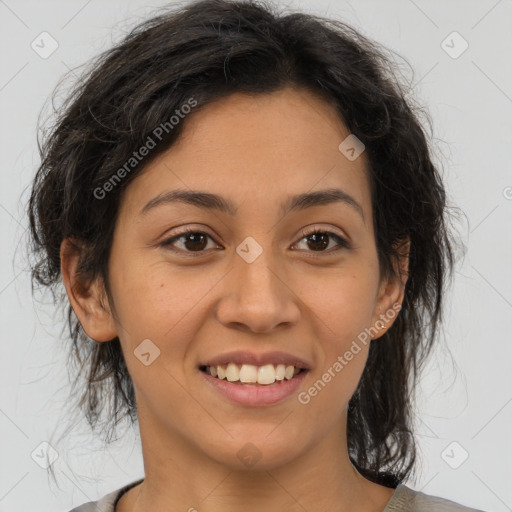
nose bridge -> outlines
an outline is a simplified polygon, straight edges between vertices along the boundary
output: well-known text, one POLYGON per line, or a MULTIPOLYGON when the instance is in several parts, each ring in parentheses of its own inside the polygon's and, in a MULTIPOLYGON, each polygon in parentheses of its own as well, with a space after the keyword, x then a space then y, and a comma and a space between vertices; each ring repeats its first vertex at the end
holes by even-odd
POLYGON ((236 278, 238 283, 237 292, 242 297, 250 302, 251 296, 259 296, 270 304, 279 299, 277 295, 281 293, 277 282, 278 280, 275 274, 276 270, 279 266, 273 256, 273 250, 270 241, 270 237, 265 238, 266 243, 265 248, 253 237, 249 236, 240 243, 236 250, 239 259, 235 258, 235 270, 236 278))
POLYGON ((261 331, 269 330, 282 323, 288 323, 297 320, 299 311, 293 294, 286 284, 285 275, 280 275, 282 267, 275 256, 270 241, 270 237, 264 238, 267 242, 264 248, 254 237, 247 237, 236 248, 236 255, 233 260, 234 267, 230 280, 230 288, 223 298, 218 310, 219 320, 225 323, 245 324, 250 330, 261 331))

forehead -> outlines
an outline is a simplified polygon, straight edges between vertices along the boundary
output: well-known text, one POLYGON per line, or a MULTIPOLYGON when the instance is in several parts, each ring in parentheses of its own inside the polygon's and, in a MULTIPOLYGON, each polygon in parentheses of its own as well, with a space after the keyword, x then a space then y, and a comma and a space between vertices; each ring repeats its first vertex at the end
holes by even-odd
POLYGON ((177 188, 210 191, 234 200, 263 207, 266 201, 281 205, 281 197, 327 188, 341 188, 355 198, 366 211, 371 208, 365 153, 350 161, 338 147, 350 134, 334 107, 309 91, 288 88, 268 94, 252 95, 236 93, 197 109, 185 117, 182 135, 178 141, 149 165, 128 188, 125 200, 141 203, 160 193, 177 188))

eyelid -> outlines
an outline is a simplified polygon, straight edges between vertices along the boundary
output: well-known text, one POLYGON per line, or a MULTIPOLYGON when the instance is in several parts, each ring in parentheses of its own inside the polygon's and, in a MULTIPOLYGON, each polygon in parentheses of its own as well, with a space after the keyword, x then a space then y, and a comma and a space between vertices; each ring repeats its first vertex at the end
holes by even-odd
MULTIPOLYGON (((326 254, 332 254, 336 253, 340 250, 345 249, 351 249, 352 245, 347 236, 339 233, 332 228, 324 228, 315 224, 312 228, 303 228, 301 231, 299 240, 293 245, 295 245, 302 240, 307 237, 317 233, 326 234, 332 238, 337 238, 340 242, 337 249, 328 251, 318 251, 319 255, 326 254)), ((315 254, 315 251, 305 251, 311 253, 315 254)))
POLYGON ((172 243, 176 242, 179 239, 189 234, 202 234, 214 241, 218 245, 213 236, 206 231, 202 228, 187 227, 175 234, 171 236, 166 238, 157 244, 159 246, 168 249, 176 253, 183 254, 187 256, 199 256, 207 253, 210 251, 185 251, 185 250, 173 247, 172 243))
MULTIPOLYGON (((305 238, 314 234, 319 233, 326 234, 332 238, 337 238, 340 242, 337 249, 328 251, 304 251, 313 253, 318 252, 320 256, 323 254, 332 254, 344 249, 351 249, 351 244, 348 239, 344 234, 341 234, 331 228, 323 228, 317 225, 307 228, 303 228, 300 232, 298 240, 292 245, 295 246, 305 238)), ((199 251, 187 251, 182 249, 178 249, 172 246, 172 244, 182 237, 191 234, 204 234, 218 245, 213 236, 201 228, 188 227, 164 240, 158 244, 165 248, 170 248, 173 252, 194 256, 198 256, 210 252, 205 250, 199 251)))
POLYGON ((344 240, 348 244, 350 239, 342 232, 337 232, 334 228, 328 227, 323 227, 317 224, 315 224, 312 226, 301 229, 300 236, 303 238, 312 234, 319 233, 325 233, 329 234, 334 235, 344 240))

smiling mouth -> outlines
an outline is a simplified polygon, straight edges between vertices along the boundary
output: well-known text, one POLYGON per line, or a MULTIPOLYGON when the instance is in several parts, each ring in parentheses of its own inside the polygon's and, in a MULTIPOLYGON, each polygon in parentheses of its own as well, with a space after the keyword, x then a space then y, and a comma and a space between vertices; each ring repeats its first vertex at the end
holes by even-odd
POLYGON ((261 366, 257 366, 249 364, 240 364, 230 363, 226 365, 207 366, 203 365, 198 368, 202 371, 220 380, 224 380, 236 385, 261 386, 278 385, 293 378, 300 373, 308 371, 307 369, 290 365, 278 364, 268 364, 261 366))

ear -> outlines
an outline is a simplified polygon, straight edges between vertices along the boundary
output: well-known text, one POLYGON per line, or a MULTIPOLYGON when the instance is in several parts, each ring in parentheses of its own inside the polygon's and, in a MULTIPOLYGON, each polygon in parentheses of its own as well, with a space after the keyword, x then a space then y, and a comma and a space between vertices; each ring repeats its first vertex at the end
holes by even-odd
POLYGON ((116 330, 102 280, 98 278, 87 280, 77 272, 80 253, 80 245, 68 238, 63 241, 60 248, 61 271, 66 291, 72 307, 83 329, 90 338, 99 342, 110 341, 118 335, 116 330))
POLYGON ((406 238, 395 245, 398 251, 398 257, 393 263, 395 273, 383 279, 380 286, 370 329, 373 339, 379 338, 387 332, 397 317, 403 302, 405 291, 405 287, 408 277, 410 246, 410 239, 406 238))

